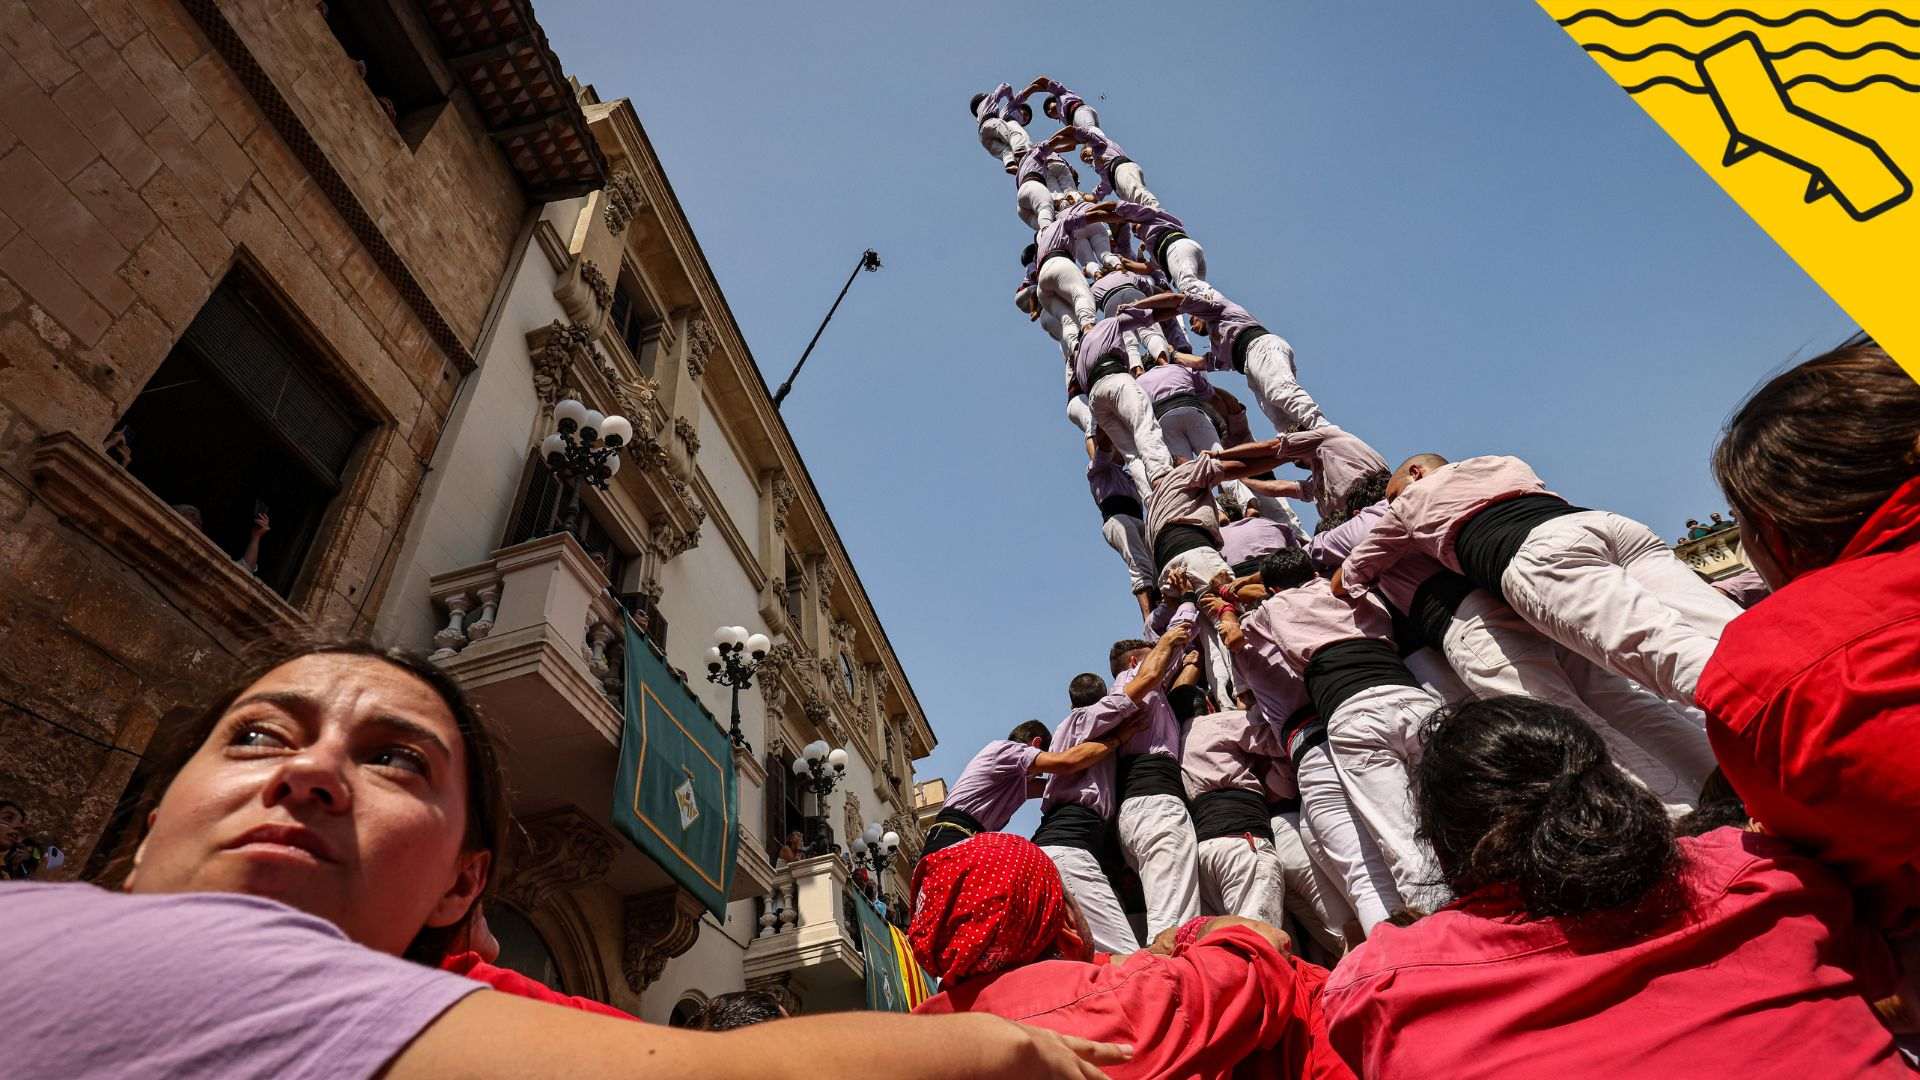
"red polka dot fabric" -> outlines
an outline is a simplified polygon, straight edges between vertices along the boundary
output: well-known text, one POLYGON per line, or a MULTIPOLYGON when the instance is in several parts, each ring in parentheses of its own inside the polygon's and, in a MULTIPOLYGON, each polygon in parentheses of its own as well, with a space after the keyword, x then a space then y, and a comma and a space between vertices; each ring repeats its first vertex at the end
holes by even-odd
POLYGON ((1019 967, 1057 951, 1073 954, 1081 951, 1071 925, 1066 892, 1054 864, 1039 848, 1023 838, 1005 833, 984 833, 924 857, 915 871, 915 902, 909 937, 919 964, 944 982, 1019 967))

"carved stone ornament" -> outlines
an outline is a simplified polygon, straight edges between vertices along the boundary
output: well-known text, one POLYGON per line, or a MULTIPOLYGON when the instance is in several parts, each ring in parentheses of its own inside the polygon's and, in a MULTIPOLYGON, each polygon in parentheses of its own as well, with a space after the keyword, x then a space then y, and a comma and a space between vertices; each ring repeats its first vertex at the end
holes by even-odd
POLYGON ((673 427, 676 435, 687 448, 689 454, 697 455, 700 447, 700 442, 695 425, 687 417, 682 416, 674 418, 673 427))
POLYGON ((639 180, 629 171, 623 169, 615 172, 608 178, 604 192, 605 198, 605 218, 609 231, 616 236, 623 232, 646 202, 639 180))
POLYGON ((574 375, 577 364, 594 364, 590 330, 578 324, 555 320, 549 324, 530 332, 527 336, 535 392, 545 406, 550 407, 564 397, 577 396, 574 375))
POLYGON ((823 615, 831 612, 835 578, 832 569, 823 557, 818 562, 815 569, 818 602, 823 615))
POLYGON ((653 471, 665 468, 669 460, 668 452, 655 434, 645 429, 647 425, 636 422, 634 438, 625 448, 630 459, 644 470, 653 471))
POLYGON ((705 316, 696 313, 687 320, 687 367, 690 375, 696 379, 701 377, 708 363, 712 349, 717 342, 717 336, 705 316))
POLYGON ((697 546, 699 541, 699 529, 708 516, 707 510, 694 492, 690 484, 678 478, 670 478, 670 486, 694 520, 689 547, 697 546))
POLYGON ((844 797, 843 812, 843 822, 845 829, 843 836, 849 840, 862 834, 864 828, 861 803, 858 793, 848 791, 844 797))
POLYGON ((790 972, 784 972, 774 975, 758 977, 747 981, 746 989, 766 992, 775 998, 789 1015, 799 1015, 801 1011, 801 1004, 794 989, 790 972))
POLYGON ((664 593, 664 587, 657 577, 650 575, 642 578, 635 591, 650 604, 657 605, 664 593))
POLYGON ((669 561, 698 545, 698 530, 684 530, 668 522, 655 526, 651 535, 653 545, 659 551, 662 561, 669 561))
POLYGON ((575 887, 597 881, 606 875, 618 849, 615 839, 584 813, 570 806, 521 819, 520 826, 509 835, 508 875, 499 888, 500 895, 525 913, 539 910, 557 895, 575 887))
POLYGON ((625 416, 638 427, 647 424, 647 414, 651 411, 658 394, 658 385, 655 380, 645 377, 626 378, 618 377, 610 380, 613 387, 615 400, 621 411, 621 415, 625 416))
POLYGON ((599 268, 591 260, 583 260, 580 269, 581 279, 590 291, 599 307, 604 310, 610 308, 613 297, 613 285, 599 268))
POLYGON ((825 699, 813 693, 809 693, 803 703, 803 712, 810 723, 817 727, 826 728, 830 730, 834 727, 832 710, 825 699))
POLYGON ((669 886, 628 897, 624 903, 622 969, 630 989, 638 995, 657 980, 670 960, 686 952, 697 940, 704 908, 698 899, 677 886, 669 886))
POLYGON ((784 534, 791 505, 797 497, 798 491, 783 473, 775 473, 772 480, 771 489, 773 504, 773 527, 776 533, 784 534))

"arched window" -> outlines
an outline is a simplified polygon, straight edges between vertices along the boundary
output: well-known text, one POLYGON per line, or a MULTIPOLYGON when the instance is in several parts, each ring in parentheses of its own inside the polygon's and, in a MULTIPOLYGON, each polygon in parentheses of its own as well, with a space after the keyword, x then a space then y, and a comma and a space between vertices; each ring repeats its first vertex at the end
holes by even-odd
POLYGON ((551 950, 533 923, 518 911, 505 903, 496 902, 488 904, 487 919, 489 927, 500 944, 500 955, 496 964, 534 979, 552 988, 563 990, 559 967, 551 950))

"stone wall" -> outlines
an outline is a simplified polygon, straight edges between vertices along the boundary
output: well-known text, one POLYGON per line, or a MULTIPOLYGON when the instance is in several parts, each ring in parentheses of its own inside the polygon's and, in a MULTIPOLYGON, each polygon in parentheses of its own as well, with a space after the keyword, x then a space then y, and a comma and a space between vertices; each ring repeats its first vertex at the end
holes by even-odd
MULTIPOLYGON (((0 795, 26 804, 31 828, 70 850, 69 875, 79 868, 157 727, 228 679, 262 627, 233 615, 218 574, 157 574, 143 551, 179 551, 179 537, 130 509, 113 529, 70 518, 37 477, 36 455, 54 433, 73 432, 76 445, 98 447, 222 277, 242 261, 304 321, 339 382, 380 425, 362 442, 286 610, 263 596, 264 624, 361 630, 378 602, 392 548, 461 380, 461 369, 340 213, 338 191, 323 190, 180 0, 14 0, 0 4, 0 795)), ((474 345, 527 206, 513 177, 460 94, 414 151, 398 136, 309 0, 219 0, 217 7, 316 146, 423 288, 428 302, 467 350, 474 345)))

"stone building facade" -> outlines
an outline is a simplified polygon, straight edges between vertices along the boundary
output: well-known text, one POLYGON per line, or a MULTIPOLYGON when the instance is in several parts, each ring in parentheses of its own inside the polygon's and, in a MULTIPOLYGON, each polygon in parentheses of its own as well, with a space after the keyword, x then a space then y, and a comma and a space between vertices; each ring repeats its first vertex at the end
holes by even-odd
POLYGON ((913 810, 912 761, 931 752, 934 736, 640 123, 634 104, 577 91, 610 176, 604 189, 548 204, 514 256, 498 323, 458 401, 401 543, 396 580, 378 608, 381 637, 435 653, 502 729, 510 745, 515 809, 525 828, 491 923, 514 928, 504 962, 575 993, 609 1002, 657 1023, 675 1022, 712 996, 754 984, 780 992, 797 1011, 860 1006, 863 961, 846 918, 848 867, 833 855, 774 866, 781 838, 814 808, 793 790, 793 754, 817 738, 850 751, 846 780, 820 807, 842 844, 871 821, 902 833, 904 849, 881 889, 898 904, 922 834, 913 810), (728 720, 728 692, 705 681, 705 654, 715 627, 739 624, 776 642, 740 709, 747 750, 735 752, 741 841, 725 916, 712 915, 610 824, 621 723, 618 694, 621 607, 627 608, 721 724, 728 720), (552 477, 534 451, 554 428, 553 405, 566 396, 631 420, 636 431, 606 492, 582 489, 583 511, 563 530, 552 477))
POLYGON ((18 0, 0 6, 0 797, 26 806, 30 830, 68 849, 67 877, 100 866, 115 809, 154 738, 229 677, 260 640, 298 631, 367 632, 379 610, 422 477, 496 320, 509 260, 546 203, 603 186, 606 164, 525 0, 479 5, 423 0, 318 4, 305 0, 18 0), (248 541, 261 514, 269 526, 255 548, 248 541))

